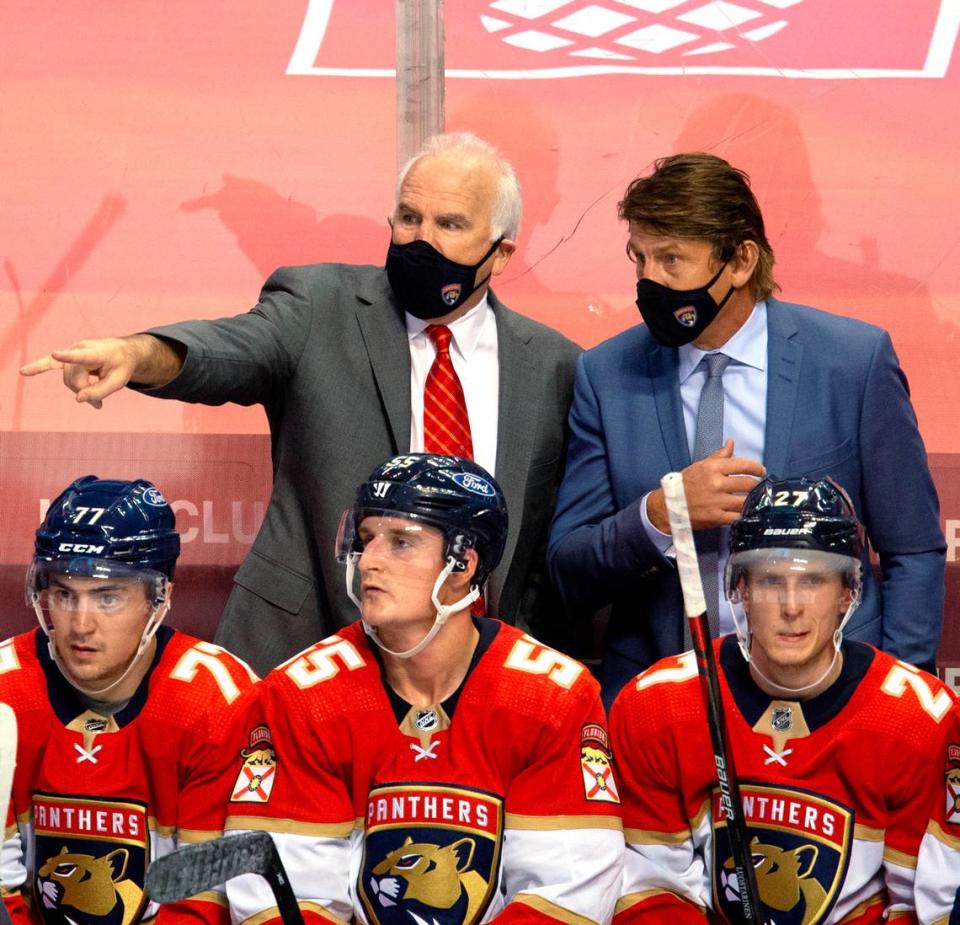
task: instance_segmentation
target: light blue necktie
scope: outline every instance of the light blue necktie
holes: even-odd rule
[[[721,353],[712,353],[704,355],[700,365],[706,366],[708,377],[701,392],[696,425],[693,455],[694,462],[704,458],[723,446],[723,413],[724,399],[722,376],[731,358]],[[716,637],[719,632],[719,591],[718,568],[722,528],[696,531],[696,541],[711,637]],[[684,623],[685,643],[689,643],[687,622]]]

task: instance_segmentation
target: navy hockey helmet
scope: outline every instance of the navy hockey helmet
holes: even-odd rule
[[[400,517],[424,523],[439,529],[445,538],[444,556],[463,564],[465,550],[474,548],[478,556],[477,570],[472,583],[480,587],[501,560],[506,540],[508,521],[505,499],[499,485],[483,467],[465,458],[423,453],[413,453],[395,457],[378,467],[358,489],[355,503],[348,513],[342,532],[340,547],[341,557],[362,552],[362,546],[356,529],[366,517]]]
[[[77,480],[54,500],[35,536],[35,555],[27,580],[28,597],[46,587],[49,574],[60,573],[86,577],[104,577],[117,574],[152,574],[167,580],[172,580],[180,548],[180,538],[175,528],[175,515],[160,491],[148,481],[101,480],[91,475]],[[162,597],[162,580],[156,591]]]
[[[846,491],[831,478],[812,480],[805,477],[777,480],[768,477],[759,483],[746,497],[740,519],[731,526],[729,541],[729,556],[725,579],[727,596],[736,599],[736,589],[743,575],[743,568],[750,560],[748,553],[775,549],[816,551],[851,560],[844,565],[851,582],[859,583],[859,565],[864,548],[864,532]]]

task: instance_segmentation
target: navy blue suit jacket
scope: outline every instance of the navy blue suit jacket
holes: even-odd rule
[[[763,463],[772,477],[833,476],[849,493],[879,559],[883,584],[878,584],[864,555],[864,599],[848,625],[846,635],[875,645],[911,663],[930,666],[934,661],[943,619],[945,544],[939,521],[939,506],[905,379],[888,334],[877,326],[768,298],[768,386]],[[578,360],[567,466],[551,531],[548,555],[551,573],[562,596],[573,605],[590,611],[612,604],[605,644],[603,678],[605,700],[611,699],[632,676],[662,657],[679,652],[682,646],[681,593],[673,562],[660,554],[643,530],[639,501],[669,471],[682,469],[691,463],[684,427],[675,349],[659,346],[641,324],[584,353]]]

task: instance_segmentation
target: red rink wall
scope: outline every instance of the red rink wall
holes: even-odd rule
[[[81,474],[152,478],[176,504],[186,539],[175,615],[181,624],[208,633],[268,497],[270,474],[265,420],[260,409],[200,408],[122,393],[100,410],[76,406],[53,374],[26,383],[15,375],[20,363],[82,337],[128,332],[175,320],[237,313],[254,304],[260,283],[276,266],[325,260],[382,263],[395,173],[392,3],[387,0],[301,0],[265,6],[248,0],[104,4],[8,0],[0,40],[0,101],[6,132],[0,155],[0,378],[0,597],[5,631],[29,625],[19,584],[43,501]],[[767,220],[783,297],[877,323],[889,329],[908,378],[940,493],[948,545],[948,606],[941,662],[960,667],[960,439],[953,410],[960,379],[956,353],[960,312],[956,39],[960,17],[958,0],[724,0],[464,0],[446,4],[448,128],[468,128],[496,142],[516,163],[526,199],[519,251],[495,288],[504,302],[590,346],[636,322],[633,270],[624,255],[625,229],[616,219],[616,203],[628,182],[660,156],[682,150],[713,150],[749,172]]]

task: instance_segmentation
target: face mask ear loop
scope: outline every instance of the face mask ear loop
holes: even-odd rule
[[[447,558],[447,563],[436,579],[432,592],[431,599],[436,611],[434,622],[430,629],[421,641],[411,649],[401,652],[391,650],[383,644],[374,628],[361,619],[364,631],[382,651],[401,659],[408,659],[420,653],[435,637],[450,616],[470,606],[480,596],[480,589],[474,586],[469,593],[453,604],[443,605],[439,600],[439,591],[458,563],[452,556]],[[348,560],[348,570],[351,565]],[[359,604],[354,597],[354,602]]]

